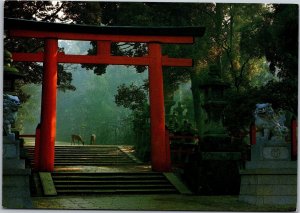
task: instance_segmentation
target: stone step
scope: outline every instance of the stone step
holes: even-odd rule
[[[71,160],[69,161],[55,161],[55,165],[64,165],[68,166],[66,165],[79,164],[83,164],[81,165],[85,164],[87,165],[91,164],[95,165],[100,164],[98,165],[115,164],[136,164],[136,163],[129,160],[123,161],[118,161],[114,159],[113,159],[109,161],[99,160],[98,162],[96,159],[92,159],[89,161],[74,161],[76,160],[72,161]]]
[[[164,175],[162,173],[149,171],[147,172],[122,172],[118,173],[114,172],[105,172],[99,173],[91,172],[93,173],[75,172],[52,172],[52,176],[58,177],[61,176],[87,176],[92,178],[93,177],[104,177],[106,176],[111,177],[111,176],[115,177],[119,176],[120,177],[124,176],[127,177],[137,176],[142,177],[164,177]]]
[[[80,146],[55,146],[55,166],[96,166],[117,165],[136,164],[136,161],[134,160],[125,153],[117,146],[84,146],[86,147]],[[34,166],[33,158],[34,158],[34,146],[26,146],[28,159],[30,160],[31,166]]]
[[[92,159],[109,160],[113,159],[120,160],[132,160],[127,156],[98,156],[88,155],[90,156],[80,155],[76,156],[70,155],[66,155],[63,157],[59,156],[55,156],[55,160],[62,160],[60,161],[67,160],[71,160]],[[29,159],[33,159],[33,156],[29,156]]]
[[[96,146],[64,146],[58,147],[60,146],[55,146],[55,149],[59,151],[60,150],[87,150],[91,151],[96,150],[101,150],[99,151],[104,150],[115,150],[116,147],[119,147],[117,146],[108,147]],[[34,146],[27,146],[25,147],[29,150],[34,150]]]
[[[111,150],[100,150],[96,149],[96,150],[78,149],[73,149],[59,150],[55,149],[55,153],[60,153],[58,154],[67,153],[82,153],[80,152],[95,154],[114,154],[123,153],[122,151],[117,149]],[[28,151],[28,153],[32,153],[33,155],[34,151],[34,150],[27,149]]]
[[[109,184],[113,183],[121,185],[121,184],[125,185],[126,184],[131,184],[136,182],[136,180],[135,179],[131,180],[108,180],[110,179],[104,180],[88,180],[84,179],[86,180],[72,180],[72,184],[84,185],[95,184]],[[169,182],[166,180],[139,180],[139,183],[142,183],[146,185],[155,184],[164,184]],[[70,180],[61,180],[57,179],[55,180],[56,184],[70,184]]]
[[[150,176],[132,175],[115,175],[111,174],[113,175],[107,175],[103,176],[99,175],[97,176],[79,175],[73,176],[75,175],[66,176],[68,175],[62,176],[60,176],[52,175],[53,179],[58,180],[66,179],[67,180],[106,180],[133,180],[137,179],[142,180],[140,179],[147,180],[158,180],[164,178],[161,176]]]
[[[59,148],[55,147],[55,153],[61,154],[68,153],[72,154],[73,153],[82,153],[99,154],[124,154],[124,153],[117,145],[116,147],[107,149],[103,149],[102,147],[86,148]],[[34,152],[34,147],[29,147],[27,146],[25,147],[29,154],[33,154]]]
[[[122,194],[131,194],[168,193],[179,193],[176,189],[168,180],[162,173],[152,172],[140,172],[106,173],[98,173],[66,172],[53,172],[52,175],[53,181],[56,188],[57,193],[66,195],[71,194],[101,194],[108,193],[115,194],[113,193]]]
[[[76,162],[78,163],[74,162],[73,163],[71,162],[55,162],[55,166],[60,166],[58,167],[65,166],[109,166],[126,165],[136,165],[136,163],[132,162]],[[34,164],[35,163],[31,162],[31,166],[34,166]]]
[[[77,194],[119,194],[174,194],[178,192],[174,189],[163,189],[165,190],[157,189],[118,189],[94,190],[71,190],[67,189],[69,190],[57,190],[58,193],[62,195]]]
[[[110,152],[88,152],[84,150],[77,151],[73,150],[67,150],[69,151],[64,151],[58,152],[60,151],[55,151],[55,155],[59,155],[62,156],[66,154],[69,155],[76,155],[74,156],[82,154],[89,155],[96,155],[100,156],[98,155],[107,156],[113,156],[124,155],[124,153],[120,151],[116,150],[118,151]],[[31,153],[30,151],[26,153],[29,155],[34,155],[34,154],[33,150]]]
[[[148,184],[146,185],[139,182],[138,182],[134,184],[122,184],[118,183],[114,184],[113,183],[109,184],[106,183],[102,184],[88,184],[90,185],[85,184],[81,185],[75,184],[59,184],[55,183],[55,185],[56,189],[60,189],[60,190],[64,188],[69,189],[77,189],[79,190],[83,188],[84,189],[156,189],[164,189],[168,188],[172,189],[175,188],[171,185],[167,183],[168,184]]]
[[[82,148],[78,149],[71,149],[73,148],[65,149],[59,149],[55,148],[55,151],[59,152],[72,151],[83,151],[95,153],[101,152],[100,153],[112,152],[117,151],[121,152],[120,150],[116,149],[103,149],[101,148],[87,149]],[[29,152],[34,152],[34,149],[31,149],[27,148]]]
[[[81,150],[77,152],[76,152],[72,150],[67,151],[69,152],[65,151],[59,152],[55,151],[55,155],[64,156],[65,154],[70,155],[74,155],[74,156],[83,154],[88,155],[105,156],[114,156],[123,155],[125,154],[120,151],[114,153],[104,152],[102,153],[98,152],[92,153],[94,152],[87,152],[83,150]],[[28,152],[29,155],[34,155],[34,152]]]
[[[91,158],[87,158],[69,159],[55,159],[55,163],[64,163],[64,162],[68,163],[68,162],[70,163],[74,162],[78,163],[85,162],[97,162],[101,163],[102,162],[107,162],[126,163],[124,162],[131,163],[129,162],[134,163],[133,160],[126,158],[97,158],[89,157]],[[29,160],[33,160],[33,158],[29,158]]]
[[[106,157],[120,157],[124,156],[124,153],[117,153],[113,154],[105,153],[91,153],[83,152],[73,153],[75,152],[71,153],[64,152],[62,153],[55,153],[55,156],[59,157],[76,156],[89,156]]]
[[[105,161],[133,161],[130,158],[126,157],[122,156],[124,157],[102,157],[92,156],[86,157],[82,156],[84,157],[78,157],[74,158],[68,157],[65,158],[55,157],[55,161],[58,162],[62,162],[67,161],[72,162],[79,161],[77,162],[84,161],[92,160]],[[28,159],[32,159],[34,158],[30,158]]]

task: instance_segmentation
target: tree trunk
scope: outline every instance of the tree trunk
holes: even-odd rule
[[[223,15],[223,5],[218,3],[217,5],[216,3],[216,8],[215,23],[215,27],[216,35],[215,33],[217,44],[217,48],[219,49],[219,53],[216,58],[216,64],[219,68],[222,76],[223,72],[222,65],[222,50],[221,52],[222,46],[222,38],[221,40],[222,31]]]
[[[194,111],[194,119],[196,126],[196,127],[198,130],[199,135],[202,136],[203,132],[204,122],[202,110],[201,105],[201,98],[200,94],[198,74],[196,70],[196,68],[193,68],[190,73],[191,83],[191,87],[193,99]]]
[[[169,120],[171,109],[174,104],[175,103],[173,99],[174,97],[174,92],[172,91],[165,91],[165,95],[164,93],[165,99],[165,105],[164,103],[165,108],[166,124]]]

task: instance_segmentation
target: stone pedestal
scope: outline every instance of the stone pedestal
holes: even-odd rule
[[[240,193],[239,200],[258,205],[270,204],[273,205],[283,205],[287,204],[296,206],[297,198],[297,161],[291,161],[290,143],[280,142],[275,143],[273,142],[267,142],[263,143],[261,142],[255,145],[252,145],[251,150],[251,161],[246,162],[245,169],[240,171],[241,179]]]
[[[3,139],[3,167],[2,204],[3,208],[10,208],[14,209],[21,208],[32,208],[32,205],[30,193],[30,186],[29,181],[30,169],[25,169],[25,161],[19,158],[20,154],[19,141],[17,140],[12,141],[8,137],[4,136]]]

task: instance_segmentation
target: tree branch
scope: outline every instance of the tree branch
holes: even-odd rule
[[[244,72],[245,67],[251,58],[252,57],[248,57],[244,62],[240,70],[240,78],[241,80]]]
[[[41,20],[43,21],[47,21],[52,19],[53,18],[63,9],[64,5],[63,2],[59,8],[57,8],[57,9],[54,13],[49,16],[47,16],[43,19]]]

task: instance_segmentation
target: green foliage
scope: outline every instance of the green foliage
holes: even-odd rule
[[[10,18],[18,18],[30,20],[36,20],[48,22],[63,21],[71,21],[66,17],[61,17],[59,14],[64,11],[66,15],[67,14],[65,10],[70,4],[67,2],[58,2],[55,4],[50,1],[5,1],[4,8],[4,16]],[[21,38],[14,39],[6,37],[4,41],[4,47],[11,52],[26,52],[33,53],[43,51],[44,44],[43,40],[38,39],[34,38],[24,39],[19,39]],[[20,73],[24,74],[24,78],[20,85],[21,86],[25,84],[31,84],[29,83],[40,84],[42,81],[42,71],[43,69],[40,63],[27,62],[29,63],[16,63],[16,65],[20,71]],[[75,86],[71,84],[72,80],[71,74],[65,71],[61,65],[58,65],[58,88],[63,91],[70,90],[75,90]]]
[[[93,64],[82,64],[81,67],[89,70],[93,70],[96,75],[100,75],[105,74],[107,66],[108,65],[101,64],[97,65]],[[96,55],[97,53],[96,42],[92,42],[94,41],[90,42],[92,46],[92,48],[88,49],[87,54],[90,55]]]
[[[264,28],[260,31],[261,39],[261,45],[265,50],[266,58],[270,63],[270,71],[279,78],[279,81],[273,81],[266,85],[266,91],[270,98],[272,98],[271,102],[278,106],[288,110],[297,115],[298,101],[298,46],[299,14],[299,6],[290,4],[291,5],[279,4],[277,5],[271,5],[273,12],[267,15]]]
[[[36,112],[40,112],[40,102],[41,92],[40,88],[37,88],[37,86],[33,84],[28,84],[26,85],[20,86],[20,91],[18,92],[18,96],[20,100],[24,100],[26,101],[21,101],[22,103],[19,108],[18,111],[17,119],[15,124],[15,128],[20,131],[22,132],[29,127],[29,129],[31,129],[29,133],[34,133],[36,127],[39,122],[39,118],[40,114]]]
[[[121,84],[118,88],[117,94],[115,96],[115,102],[118,106],[122,106],[131,110],[132,112],[130,119],[135,137],[134,138],[134,142],[136,149],[137,156],[144,161],[148,161],[150,158],[150,110],[147,97],[148,91],[148,81],[144,80],[144,84],[140,86],[134,85],[136,84],[131,84],[127,86],[125,84]]]
[[[257,89],[249,89],[242,93],[237,93],[234,91],[229,92],[226,97],[228,104],[224,111],[224,124],[225,128],[229,131],[230,135],[239,138],[244,137],[248,133],[250,125],[254,120],[254,115],[253,115],[255,108],[256,103],[262,103],[265,101],[260,98],[260,91]]]
[[[223,43],[223,50],[225,54],[223,60],[223,71],[228,79],[232,82],[232,86],[238,91],[243,89],[247,89],[251,76],[253,72],[251,64],[256,64],[261,63],[260,58],[263,58],[263,50],[258,44],[257,37],[258,37],[256,32],[262,27],[263,17],[265,10],[262,4],[253,4],[249,5],[243,4],[224,4],[222,8],[226,8],[223,13],[225,21],[224,37],[225,39]],[[227,15],[227,22],[225,18]]]
[[[63,10],[64,4],[59,5],[59,3],[54,4],[53,5],[51,1],[6,1],[4,5],[4,16],[7,17],[14,18],[18,18],[32,20],[36,20],[47,21],[52,22],[59,18],[59,14],[58,13]]]
[[[124,85],[126,84],[120,84],[122,85],[118,86],[118,93],[119,94],[115,95],[115,102],[117,105],[118,106],[122,106],[126,108],[128,108],[134,111],[137,110],[142,110],[144,105],[145,104],[147,99],[146,94],[147,93],[143,90],[143,86],[137,86],[132,83],[128,86]]]
[[[263,99],[270,103],[276,108],[280,108],[284,110],[291,111],[289,112],[293,113],[296,117],[298,113],[298,92],[297,94],[298,88],[297,79],[292,79],[294,80],[277,82],[271,81],[263,87],[262,87],[261,91],[264,91],[263,95]]]
[[[211,43],[210,61],[216,61],[222,69],[223,78],[232,86],[228,96],[226,98],[228,105],[225,111],[225,125],[232,135],[238,135],[247,133],[249,125],[253,117],[252,113],[255,108],[256,103],[268,102],[273,104],[274,109],[281,108],[297,114],[297,94],[298,76],[297,72],[298,62],[298,39],[296,38],[298,34],[298,5],[270,5],[266,6],[262,4],[217,4],[215,8],[215,16],[216,24],[208,38],[217,41]],[[205,70],[205,63],[199,63],[199,68]],[[270,62],[270,71],[267,66],[267,61]],[[200,75],[205,79],[205,72]]]
[[[299,6],[290,4],[291,5],[283,4],[275,4],[270,7],[275,11],[267,15],[265,24],[260,33],[263,35],[261,39],[261,44],[265,49],[266,58],[270,63],[270,70],[274,73],[276,72],[278,76],[282,79],[290,79],[297,78],[298,74],[298,35],[299,23],[298,25],[299,17]]]
[[[133,111],[132,118],[132,124],[134,135],[135,135],[134,142],[136,150],[136,153],[139,158],[140,159],[145,162],[150,160],[150,149],[151,151],[150,142],[150,113],[150,109],[148,104],[144,104],[143,108]]]

